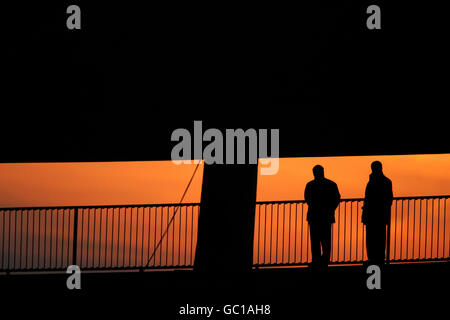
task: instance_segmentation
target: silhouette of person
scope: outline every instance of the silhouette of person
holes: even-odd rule
[[[324,177],[324,168],[317,164],[313,169],[314,180],[307,183],[305,190],[305,200],[308,205],[307,219],[310,229],[311,250],[312,258],[312,265],[313,269],[317,267],[327,267],[330,259],[331,241],[331,226],[335,221],[335,211],[340,201],[340,194],[336,183]]]
[[[386,241],[386,227],[390,222],[391,207],[393,200],[392,181],[384,175],[382,169],[382,164],[378,161],[374,161],[371,165],[372,172],[368,183],[366,187],[365,194],[362,217],[362,222],[366,227],[366,246],[368,259],[370,264],[384,265]]]

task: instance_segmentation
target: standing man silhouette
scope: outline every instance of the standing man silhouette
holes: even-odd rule
[[[372,172],[368,183],[366,187],[365,194],[362,217],[362,222],[366,227],[366,246],[368,259],[370,264],[384,265],[386,241],[386,227],[390,222],[391,207],[393,200],[392,181],[384,175],[382,169],[382,164],[378,161],[374,161],[371,165]]]
[[[314,180],[307,183],[304,194],[305,200],[308,205],[307,219],[310,229],[311,250],[312,256],[312,266],[314,270],[318,266],[323,267],[327,267],[330,259],[331,241],[331,226],[335,221],[335,211],[340,201],[340,194],[336,183],[324,177],[324,168],[317,164],[313,169]]]

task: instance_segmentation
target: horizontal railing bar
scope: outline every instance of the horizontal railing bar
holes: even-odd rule
[[[280,263],[262,264],[253,264],[253,267],[257,268],[264,267],[275,267],[292,266],[306,266],[310,264],[309,262],[304,262],[300,263]]]
[[[394,200],[410,200],[431,199],[439,199],[450,198],[450,195],[439,195],[435,196],[416,196],[398,197],[394,197]],[[285,201],[281,200],[282,201],[257,201],[256,204],[287,204],[291,203],[294,204],[305,203],[305,200],[289,200]],[[348,198],[344,199],[341,199],[341,202],[347,202],[364,201],[364,198]]]
[[[199,203],[166,203],[162,204],[140,204],[118,205],[104,205],[82,206],[58,206],[36,207],[12,207],[0,208],[0,211],[26,210],[61,210],[66,209],[64,210],[71,209],[94,209],[117,208],[134,208],[157,207],[178,207],[193,206],[197,206],[201,204]]]
[[[390,262],[398,263],[413,262],[433,262],[442,261],[446,261],[450,262],[450,258],[425,258],[421,259],[398,259],[392,260],[391,258]]]
[[[256,204],[287,204],[289,203],[294,204],[305,203],[305,200],[288,200],[284,201],[257,201]]]
[[[97,267],[93,267],[91,266],[87,267],[83,267],[83,270],[106,270],[129,269],[164,269],[171,268],[169,269],[180,268],[191,268],[194,266],[190,265],[161,265],[159,266],[121,266],[113,267],[115,266]],[[52,268],[27,268],[5,269],[0,269],[0,272],[15,271],[52,271],[65,270],[68,268],[63,266],[62,267]]]
[[[138,271],[141,270],[149,270],[156,271],[154,270],[180,269],[184,270],[189,269],[193,269],[193,266],[146,266],[142,267],[134,266],[129,267],[94,267],[80,268],[84,271],[116,271],[125,270],[129,271],[134,270]],[[0,273],[9,273],[11,274],[16,273],[20,273],[39,272],[37,273],[46,272],[65,272],[67,269],[67,267],[62,267],[60,268],[50,268],[42,269],[44,268],[36,269],[0,269]]]
[[[397,260],[390,260],[391,263],[404,263],[425,262],[423,263],[430,262],[450,262],[450,258],[428,258],[426,259],[419,259]],[[253,264],[253,267],[257,268],[266,267],[272,267],[295,266],[303,266],[308,265],[311,263],[309,262],[300,262],[298,263],[282,263],[260,264]],[[364,260],[356,260],[354,261],[340,261],[330,262],[329,264],[330,266],[337,265],[343,265],[362,264],[368,261]]]
[[[261,264],[253,264],[254,267],[268,267],[287,266],[303,266],[308,265],[311,263],[309,262],[298,262],[296,263],[281,263]],[[329,265],[337,265],[356,264],[361,264],[365,261],[360,260],[356,260],[354,261],[340,261],[330,262]]]
[[[429,199],[439,199],[450,198],[450,195],[437,195],[433,196],[416,196],[398,197],[394,197],[394,200],[412,200]]]
[[[77,206],[52,206],[30,207],[8,207],[0,208],[0,211],[27,210],[48,210],[79,209],[91,209],[114,208],[134,208],[153,207],[157,207],[198,206],[201,204],[199,203],[161,203],[159,204],[137,204],[115,205],[99,205]],[[432,199],[437,199],[450,198],[450,195],[438,195],[434,196],[417,196],[399,197],[395,197],[394,200],[409,200]],[[256,203],[257,205],[266,204],[294,204],[305,203],[305,200],[289,200],[285,201],[281,200],[282,201],[257,201]],[[341,199],[341,202],[363,201],[365,198],[347,198],[345,199]]]

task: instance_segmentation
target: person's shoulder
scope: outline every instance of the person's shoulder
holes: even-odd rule
[[[392,182],[388,177],[384,176],[384,179],[386,183],[391,184],[392,184]]]
[[[315,184],[315,180],[313,180],[309,181],[306,185],[306,187],[311,186]]]
[[[333,181],[329,179],[325,179],[326,183],[328,183],[328,184],[333,186],[337,186],[337,184]]]

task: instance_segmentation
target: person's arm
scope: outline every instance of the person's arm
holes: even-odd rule
[[[309,223],[311,221],[310,217],[311,213],[311,209],[310,211],[311,205],[311,187],[310,183],[308,183],[305,188],[304,194],[305,202],[307,203],[308,207],[308,209],[306,219]]]
[[[387,226],[390,222],[391,218],[391,209],[393,201],[393,194],[392,183],[389,179],[388,181],[387,198],[388,201],[387,202],[388,205],[386,209],[386,213],[385,222]]]
[[[335,186],[335,205],[334,210],[336,210],[336,209],[339,205],[341,198],[341,197],[337,184]]]
[[[332,209],[330,212],[331,218],[330,216],[330,220],[333,224],[335,221],[335,212],[337,208],[339,205],[341,197],[336,183],[334,183],[334,198],[332,204]]]
[[[393,200],[393,190],[392,183],[389,179],[389,188],[388,192],[389,206],[392,206]]]
[[[310,183],[308,183],[305,188],[304,194],[304,198],[306,202],[308,205],[309,207],[311,203],[311,190]]]
[[[368,217],[367,214],[367,201],[369,190],[369,183],[367,183],[365,191],[365,196],[362,209],[362,214],[361,221],[364,225],[367,224]]]

